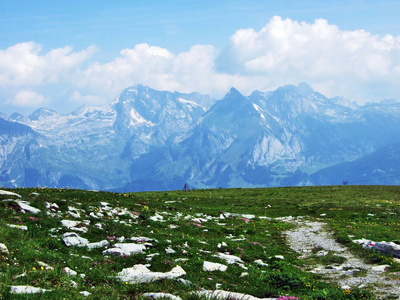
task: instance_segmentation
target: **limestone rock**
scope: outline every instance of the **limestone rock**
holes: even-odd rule
[[[41,210],[34,207],[30,206],[28,202],[24,201],[15,201],[19,206],[23,212],[26,212],[35,213],[35,214],[40,212]]]
[[[89,249],[93,249],[105,247],[108,247],[110,244],[107,240],[103,240],[99,242],[89,243],[85,246]]]
[[[81,247],[86,245],[89,243],[87,239],[81,237],[75,233],[74,232],[71,232],[63,234],[62,238],[64,242],[67,247],[72,246],[76,246]]]
[[[103,252],[104,255],[112,255],[117,256],[126,255],[145,254],[144,250],[146,249],[146,246],[142,244],[128,243],[116,243],[113,248],[108,249],[104,251]]]
[[[10,197],[21,198],[21,196],[19,194],[3,190],[0,190],[0,196],[5,196]]]
[[[173,294],[163,293],[143,293],[142,296],[151,298],[155,299],[160,298],[164,299],[179,300],[183,300],[180,297],[172,295]]]
[[[210,290],[203,290],[196,293],[200,296],[204,296],[208,299],[229,300],[276,300],[276,298],[258,298],[253,296],[240,293],[230,292],[229,291],[217,290],[212,291]]]
[[[9,253],[8,249],[5,244],[1,243],[0,244],[0,253],[2,253],[8,255]]]
[[[48,291],[48,290],[31,286],[27,286],[22,285],[18,286],[11,286],[11,293],[20,294],[29,294],[40,293]]]
[[[130,268],[126,268],[121,271],[116,278],[124,282],[134,283],[144,283],[164,279],[169,279],[178,278],[185,275],[187,273],[179,266],[174,267],[171,271],[163,273],[161,272],[154,272],[150,271],[147,267],[141,264],[137,264]]]
[[[223,272],[227,270],[227,266],[222,264],[216,263],[205,261],[203,263],[203,270],[206,271],[223,271]]]

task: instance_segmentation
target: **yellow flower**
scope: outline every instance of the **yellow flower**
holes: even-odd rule
[[[31,269],[34,271],[36,271],[36,268],[34,267]]]
[[[44,267],[42,265],[41,270],[44,270]]]

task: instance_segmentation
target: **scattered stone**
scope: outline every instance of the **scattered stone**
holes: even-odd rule
[[[148,297],[156,299],[159,298],[166,299],[179,300],[183,300],[180,297],[172,295],[173,294],[161,293],[145,293],[141,296]]]
[[[35,213],[35,214],[40,212],[41,210],[36,208],[29,205],[29,202],[25,201],[15,201],[19,206],[23,212]]]
[[[284,260],[284,256],[280,255],[275,255],[275,258],[279,259]]]
[[[77,272],[73,270],[68,267],[66,267],[63,269],[66,274],[67,272],[67,275],[72,276],[76,276],[78,273]]]
[[[227,254],[219,253],[216,255],[213,256],[225,260],[228,264],[232,264],[236,263],[241,264],[245,263],[241,260],[241,258],[236,256]]]
[[[202,290],[204,291],[195,292],[200,296],[204,296],[208,299],[229,300],[276,300],[276,298],[259,298],[249,295],[244,294],[220,290],[210,291],[212,290]]]
[[[223,247],[227,247],[227,246],[226,242],[221,242],[223,243],[220,243],[216,246],[219,248]]]
[[[0,196],[6,196],[10,197],[8,196],[14,197],[21,198],[21,196],[19,194],[7,191],[1,190],[0,191]]]
[[[177,252],[174,250],[173,249],[170,245],[169,247],[165,249],[165,252],[168,254],[172,254]]]
[[[128,282],[133,284],[138,283],[145,283],[163,279],[169,279],[178,278],[185,275],[187,273],[179,266],[174,267],[171,271],[163,273],[161,272],[154,272],[150,271],[147,267],[141,264],[137,264],[130,268],[126,268],[121,271],[116,278],[124,282]]]
[[[71,287],[76,288],[78,285],[75,281],[71,280],[70,279]]]
[[[146,249],[146,246],[142,244],[128,243],[125,244],[121,243],[116,243],[113,248],[108,249],[104,251],[103,252],[104,255],[108,255],[119,256],[126,255],[145,254],[144,250]]]
[[[18,225],[12,224],[8,224],[6,225],[12,228],[16,228],[22,230],[28,230],[27,226],[25,225]]]
[[[8,255],[9,253],[8,249],[5,244],[1,243],[0,244],[0,253]]]
[[[227,270],[227,266],[222,264],[216,263],[205,261],[203,263],[203,271],[221,271],[223,272]]]
[[[79,293],[86,297],[90,295],[92,294],[86,291],[80,291]]]
[[[37,261],[38,265],[45,268],[47,270],[54,270],[52,269],[54,268],[49,265],[41,261]]]
[[[101,240],[103,241],[93,243],[89,243],[85,246],[89,249],[95,249],[104,247],[108,247],[110,244],[107,240]]]
[[[11,286],[11,293],[18,294],[27,294],[42,293],[48,291],[50,290],[48,290],[31,286],[27,286],[21,285],[19,286]]]
[[[391,267],[388,265],[379,265],[377,266],[373,266],[371,269],[372,271],[377,272],[385,272],[385,269]]]
[[[64,242],[67,247],[72,246],[76,246],[80,247],[85,246],[90,242],[86,239],[81,237],[77,234],[73,232],[69,232],[63,234],[62,238]]]
[[[256,260],[253,262],[261,266],[267,266],[269,265],[265,263],[260,259]]]

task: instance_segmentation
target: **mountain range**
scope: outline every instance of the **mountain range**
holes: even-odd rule
[[[101,107],[84,106],[69,114],[63,115],[42,107],[27,117],[15,113],[9,116],[0,113],[0,186],[13,187],[40,186],[119,191],[169,190],[182,188],[186,182],[190,188],[268,187],[277,186],[359,184],[400,184],[400,103],[392,100],[361,106],[341,97],[329,98],[315,91],[304,82],[297,86],[287,85],[270,92],[253,91],[248,97],[233,88],[220,100],[196,93],[189,94],[154,90],[147,86],[137,85],[127,88],[113,101]]]

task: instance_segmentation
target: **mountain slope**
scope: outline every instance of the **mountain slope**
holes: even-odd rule
[[[400,104],[392,100],[360,107],[340,105],[338,98],[330,99],[315,91],[305,83],[298,86],[289,85],[270,92],[253,91],[247,98],[233,87],[222,100],[215,101],[208,96],[195,93],[187,94],[175,92],[157,91],[146,86],[138,85],[127,88],[113,101],[101,107],[82,107],[67,115],[41,108],[26,118],[16,112],[6,120],[0,117],[0,184],[7,186],[42,186],[127,191],[180,189],[186,183],[195,188],[246,187],[321,184],[339,184],[342,180],[370,175],[371,184],[382,182],[374,179],[372,171],[379,168],[387,174],[397,171],[381,167],[366,172],[363,163],[373,167],[379,156],[376,151],[382,151],[400,139]],[[397,166],[398,157],[390,152],[380,154],[392,161],[391,166]],[[343,173],[343,167],[348,165],[350,173]],[[215,102],[206,111],[202,106]]]

